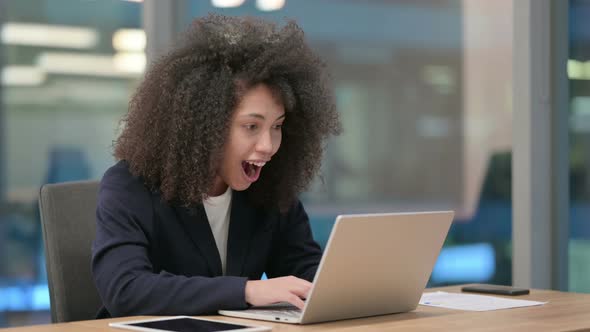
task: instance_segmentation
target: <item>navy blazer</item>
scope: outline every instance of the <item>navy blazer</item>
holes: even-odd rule
[[[322,254],[319,245],[313,240],[308,218],[299,200],[285,213],[258,208],[249,203],[246,193],[233,191],[227,247],[226,275],[222,275],[221,263],[218,250],[203,207],[187,208],[172,205],[163,201],[158,193],[148,190],[141,179],[130,175],[127,162],[121,161],[108,170],[101,181],[96,214],[96,236],[92,249],[92,270],[96,286],[104,306],[98,314],[98,318],[137,315],[193,315],[214,313],[220,309],[242,309],[248,306],[245,300],[245,281],[259,279],[264,271],[269,278],[291,275],[312,281]]]

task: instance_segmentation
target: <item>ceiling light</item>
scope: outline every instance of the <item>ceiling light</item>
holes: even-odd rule
[[[583,70],[584,74],[582,78],[583,79],[590,80],[590,61],[585,61],[583,64]]]
[[[123,52],[115,54],[113,58],[114,65],[116,69],[122,72],[133,73],[140,74],[144,72],[146,65],[146,57],[145,53],[128,53]]]
[[[244,0],[211,0],[211,4],[215,7],[222,8],[228,8],[237,7],[241,6],[244,2]]]
[[[575,60],[570,59],[569,61],[568,59],[567,66],[568,78],[573,79],[581,79],[584,75],[584,67],[583,62]]]
[[[136,71],[129,70],[124,70],[120,65],[116,65],[115,56],[95,54],[87,54],[60,52],[42,52],[37,59],[38,66],[46,72],[52,74],[92,76],[133,78],[138,76]]]
[[[95,29],[77,27],[39,24],[13,23],[7,23],[1,26],[1,39],[3,43],[8,44],[66,48],[85,49],[95,47],[98,41],[98,33]]]
[[[113,35],[112,41],[114,49],[118,51],[132,51],[140,52],[145,50],[146,46],[146,35],[144,31],[140,29],[118,29]]]
[[[256,3],[257,8],[262,11],[274,11],[279,10],[283,8],[285,3],[285,0],[257,0]]]
[[[46,75],[40,68],[32,66],[6,66],[2,69],[1,78],[1,82],[3,86],[36,86],[40,85],[45,81]]]

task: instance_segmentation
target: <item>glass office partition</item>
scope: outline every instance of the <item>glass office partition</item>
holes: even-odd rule
[[[590,14],[590,1],[578,0],[569,0],[569,57],[567,70],[569,78],[570,98],[569,116],[570,120],[570,227],[569,250],[569,289],[578,292],[590,292],[590,285],[588,281],[590,277],[590,22],[588,18]]]
[[[303,198],[311,219],[315,238],[324,246],[336,215],[342,213],[452,209],[456,211],[456,219],[430,281],[432,286],[468,282],[511,284],[511,152],[512,112],[511,108],[512,62],[512,1],[410,1],[394,0],[352,1],[348,0],[222,1],[202,1],[180,0],[176,2],[181,26],[187,26],[193,18],[215,12],[227,15],[251,15],[283,23],[285,17],[295,19],[304,30],[311,45],[326,61],[331,74],[345,133],[330,141],[322,171],[323,181],[318,180]]]
[[[511,168],[512,1],[425,0],[421,1],[389,0],[286,0],[282,1],[248,0],[240,1],[176,0],[177,16],[174,26],[187,26],[193,18],[215,12],[231,15],[254,15],[284,23],[284,17],[295,19],[303,28],[310,43],[326,61],[330,71],[345,132],[329,143],[321,178],[303,196],[316,239],[324,246],[335,216],[341,213],[454,209],[458,214],[430,281],[430,286],[468,282],[489,282],[507,284],[511,282]],[[141,3],[120,0],[4,0],[1,5],[0,171],[0,327],[48,321],[48,298],[36,199],[40,184],[79,179],[98,179],[112,162],[110,146],[116,134],[117,121],[126,110],[128,99],[145,67],[145,36],[140,29]]]
[[[49,322],[49,301],[37,202],[39,188],[41,184],[84,179],[99,179],[107,167],[112,164],[111,143],[115,136],[119,118],[125,113],[129,97],[143,72],[145,64],[145,35],[141,29],[141,4],[124,1],[38,0],[7,0],[2,3],[0,29],[1,56],[0,161],[0,327]]]

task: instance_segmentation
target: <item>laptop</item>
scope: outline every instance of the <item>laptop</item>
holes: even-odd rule
[[[251,307],[245,310],[220,310],[219,314],[234,317],[300,324],[314,323],[412,311],[416,308],[433,268],[454,217],[454,212],[450,211],[434,212],[338,215],[331,233],[303,310],[289,304],[278,304],[261,307]]]

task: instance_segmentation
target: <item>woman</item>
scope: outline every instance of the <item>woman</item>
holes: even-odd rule
[[[158,61],[147,74],[131,101],[122,131],[114,146],[114,154],[118,162],[106,172],[101,182],[97,210],[97,234],[94,242],[92,267],[96,285],[104,305],[98,316],[202,314],[213,313],[220,309],[236,309],[285,301],[302,308],[321,257],[321,250],[312,237],[307,215],[297,197],[307,186],[319,169],[325,139],[341,130],[337,113],[323,73],[323,65],[304,42],[303,33],[293,21],[280,28],[262,20],[211,15],[194,21],[186,35],[183,45]],[[269,280],[258,280],[265,271]]]

